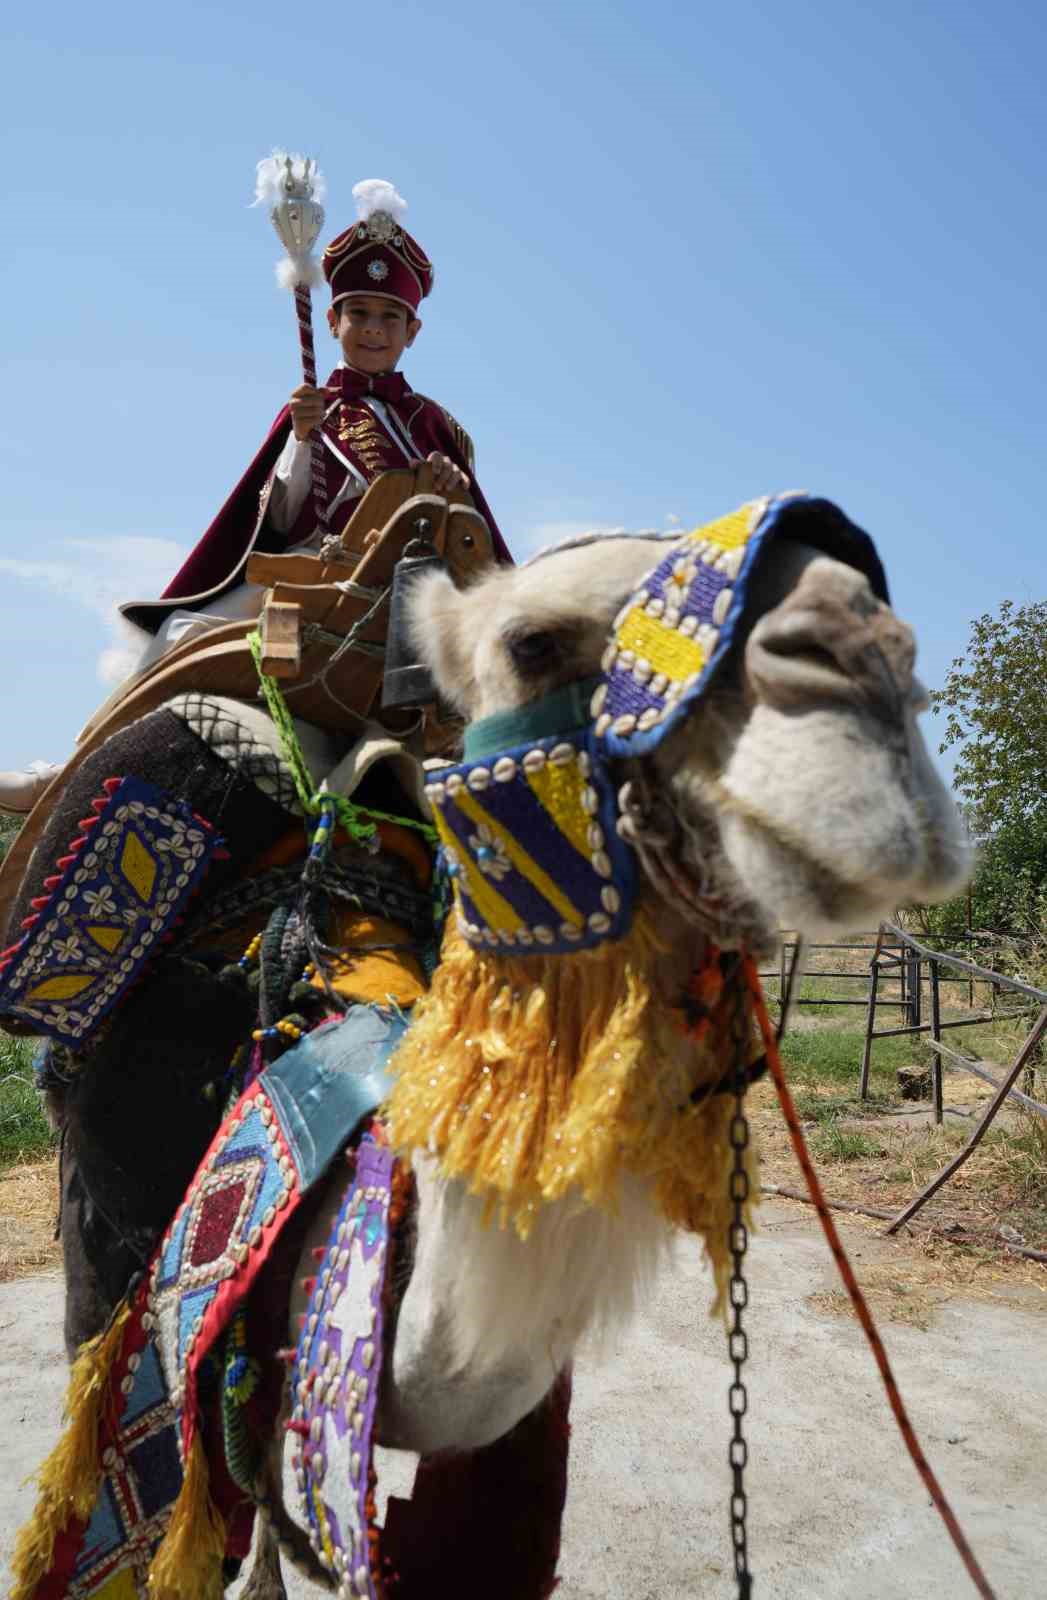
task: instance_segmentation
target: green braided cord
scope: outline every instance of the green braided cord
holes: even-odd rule
[[[248,643],[255,663],[266,704],[280,737],[284,755],[293,777],[300,802],[308,815],[319,815],[325,802],[333,806],[339,821],[352,838],[362,842],[373,837],[376,831],[375,822],[385,821],[418,831],[434,845],[437,841],[437,832],[430,824],[367,807],[358,806],[346,797],[313,790],[311,777],[295,732],[292,715],[276,681],[262,670],[262,644],[260,634],[256,629],[248,637]]]
[[[227,1470],[234,1483],[253,1499],[253,1487],[261,1461],[262,1453],[252,1436],[247,1421],[245,1407],[258,1385],[260,1374],[259,1363],[246,1355],[246,1319],[242,1310],[235,1313],[226,1336],[222,1363],[221,1408],[223,1439]]]

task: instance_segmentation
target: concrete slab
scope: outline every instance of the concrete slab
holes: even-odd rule
[[[787,1600],[894,1600],[974,1593],[901,1445],[864,1340],[855,1324],[816,1312],[807,1296],[836,1286],[835,1269],[813,1222],[770,1202],[752,1251],[749,1392],[751,1558],[757,1594]],[[727,1519],[728,1370],[721,1328],[707,1319],[708,1281],[690,1241],[645,1314],[603,1364],[584,1357],[576,1373],[572,1467],[558,1600],[726,1600],[735,1593]],[[882,1330],[920,1437],[1001,1600],[1025,1600],[1047,1593],[1047,1370],[1043,1316],[1010,1305],[953,1300],[940,1309],[929,1332],[891,1325]],[[10,1457],[0,1508],[0,1559],[6,1567],[15,1531],[32,1507],[32,1490],[21,1485],[55,1438],[65,1375],[60,1330],[60,1283],[53,1276],[0,1285],[0,1424]],[[858,1263],[879,1248],[868,1234],[847,1230]],[[396,1460],[394,1492],[403,1492],[412,1463]],[[304,1600],[314,1591],[294,1574],[288,1591]]]

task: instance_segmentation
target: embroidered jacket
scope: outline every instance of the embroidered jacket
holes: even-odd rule
[[[332,399],[322,429],[326,462],[330,531],[341,533],[366,486],[382,472],[410,465],[439,450],[468,473],[471,497],[491,528],[497,560],[508,562],[512,559],[473,473],[473,448],[466,431],[436,402],[413,391],[399,372],[373,379],[342,366],[334,370],[325,387]],[[154,634],[173,610],[192,610],[211,603],[243,581],[247,557],[256,549],[274,553],[310,541],[317,532],[309,493],[293,492],[287,506],[292,516],[265,516],[272,495],[274,512],[305,464],[309,447],[298,448],[298,474],[290,457],[290,412],[285,406],[240,482],[159,600],[131,602],[119,608],[130,621]],[[283,485],[276,483],[278,461],[288,473]]]

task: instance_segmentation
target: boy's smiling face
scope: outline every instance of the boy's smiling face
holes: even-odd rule
[[[413,343],[422,323],[402,304],[382,296],[352,294],[328,309],[329,326],[340,344],[345,361],[357,370],[372,375],[394,371],[404,350]]]

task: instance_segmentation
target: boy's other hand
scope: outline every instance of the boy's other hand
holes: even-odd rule
[[[289,405],[294,435],[297,440],[302,441],[306,440],[311,432],[323,422],[328,402],[326,392],[304,383],[294,390],[289,401]]]
[[[444,492],[467,491],[469,487],[469,476],[449,458],[438,452],[432,452],[427,458],[428,463],[434,470],[434,489]]]

